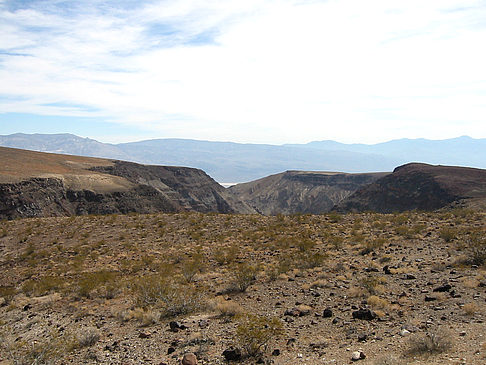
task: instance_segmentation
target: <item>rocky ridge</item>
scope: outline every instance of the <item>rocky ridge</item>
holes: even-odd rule
[[[6,148],[0,148],[0,155],[2,162],[0,173],[0,218],[36,217],[91,214],[109,214],[134,212],[143,213],[190,211],[230,213],[253,213],[252,209],[233,196],[229,195],[226,190],[201,170],[181,167],[147,166],[120,161],[51,154]]]

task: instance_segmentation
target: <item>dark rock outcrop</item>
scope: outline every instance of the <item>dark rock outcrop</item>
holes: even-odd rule
[[[417,163],[412,163],[395,168],[393,173],[381,178],[373,183],[360,189],[332,209],[342,212],[353,212],[374,211],[382,213],[388,213],[412,210],[419,210],[430,211],[449,206],[467,206],[484,205],[486,198],[486,170],[463,167],[435,166]]]

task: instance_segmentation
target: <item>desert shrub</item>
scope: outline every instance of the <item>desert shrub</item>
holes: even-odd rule
[[[443,239],[444,239],[445,242],[450,242],[456,238],[457,236],[457,230],[453,228],[445,227],[439,231],[439,237]]]
[[[410,338],[408,345],[408,349],[406,350],[406,354],[411,356],[418,355],[429,355],[438,354],[451,349],[452,345],[452,341],[449,332],[445,331],[442,329],[436,329],[436,330],[429,332],[425,334],[415,336]]]
[[[232,289],[239,292],[245,292],[249,286],[253,284],[256,280],[256,276],[259,270],[257,266],[245,263],[242,263],[235,266],[233,270],[233,276]]]
[[[213,254],[213,257],[216,262],[220,265],[230,264],[234,262],[238,256],[239,254],[239,248],[235,245],[231,245],[233,246],[225,247],[221,247],[215,250]]]
[[[99,331],[96,329],[91,327],[89,328],[83,329],[81,333],[77,335],[78,346],[82,348],[85,347],[90,347],[92,346],[99,341],[100,337]]]
[[[394,230],[396,234],[406,238],[409,239],[413,238],[414,234],[413,230],[406,225],[398,225]]]
[[[236,336],[239,344],[246,352],[248,356],[253,357],[258,355],[262,352],[266,350],[267,345],[273,340],[280,336],[284,333],[282,322],[277,318],[271,318],[264,316],[249,314],[239,316],[236,331]]]
[[[68,334],[63,334],[62,336],[58,333],[52,332],[48,334],[46,339],[31,342],[29,341],[15,339],[10,336],[7,331],[0,332],[0,351],[3,359],[7,360],[7,363],[17,364],[21,365],[28,364],[45,365],[57,363],[64,355],[73,351],[77,346],[77,342],[75,338]]]
[[[302,238],[297,241],[296,246],[299,250],[301,252],[306,252],[313,248],[314,247],[316,243],[310,239]]]
[[[115,285],[116,275],[114,272],[102,271],[97,272],[89,273],[82,275],[76,284],[76,292],[79,296],[89,298],[95,290],[97,291],[100,296],[111,297],[115,295],[116,289]]]
[[[126,321],[130,319],[134,319],[138,321],[142,327],[146,327],[157,323],[161,317],[161,313],[158,311],[150,309],[136,308],[126,313],[120,313],[120,318],[122,321]]]
[[[202,271],[203,267],[203,262],[202,255],[194,255],[194,257],[190,259],[185,261],[182,263],[181,272],[187,283],[191,283],[193,280],[195,275],[201,271]]]
[[[335,235],[330,237],[329,242],[333,247],[336,250],[341,250],[343,247],[344,240],[343,237]]]
[[[384,289],[383,284],[386,283],[386,279],[384,277],[375,275],[370,275],[368,276],[362,277],[359,281],[361,287],[367,291],[370,295],[375,295],[380,293],[384,291]]]
[[[7,304],[10,303],[13,298],[16,294],[17,292],[14,286],[0,286],[0,298],[4,297],[6,305]]]
[[[53,291],[58,291],[62,287],[64,282],[61,278],[52,276],[46,276],[36,279],[32,279],[25,281],[22,285],[22,289],[21,289],[23,293],[29,296],[40,296],[45,295]]]
[[[156,274],[140,278],[132,283],[131,288],[134,295],[135,304],[143,309],[156,308],[161,309],[161,317],[173,317],[179,315],[189,314],[201,309],[204,305],[203,296],[200,292],[190,285],[182,285],[161,275]]]
[[[365,255],[375,251],[376,250],[382,247],[386,241],[382,238],[379,238],[366,242],[363,248],[360,252],[361,255]]]
[[[301,269],[308,269],[317,267],[322,266],[327,257],[327,255],[323,253],[317,252],[314,252],[310,253],[300,253],[296,258],[297,267]]]
[[[340,214],[336,212],[331,212],[326,215],[331,223],[338,223],[342,221],[343,220],[343,216]]]

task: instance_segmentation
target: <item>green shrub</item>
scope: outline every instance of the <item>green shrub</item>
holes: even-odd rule
[[[48,294],[53,291],[57,291],[60,290],[64,283],[63,279],[58,277],[50,276],[44,276],[46,277],[41,277],[37,279],[32,279],[25,281],[22,285],[22,292],[29,296],[40,296]]]
[[[453,228],[451,228],[445,227],[440,230],[439,235],[440,238],[444,239],[445,242],[450,242],[456,238],[457,236],[457,230]]]
[[[274,340],[284,333],[282,322],[277,318],[272,318],[250,314],[239,316],[236,331],[237,341],[250,357],[253,357],[258,355],[265,350],[270,341]]]
[[[132,291],[134,295],[134,299],[137,306],[145,309],[150,308],[160,308],[162,317],[173,317],[179,315],[183,315],[195,312],[201,309],[204,304],[203,297],[200,291],[189,285],[182,285],[168,279],[167,276],[158,275],[144,276],[132,283]]]
[[[256,280],[256,276],[259,270],[256,266],[245,263],[235,265],[233,272],[233,289],[239,292],[245,292],[249,286],[253,284]]]

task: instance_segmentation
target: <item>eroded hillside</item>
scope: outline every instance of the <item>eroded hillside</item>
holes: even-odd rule
[[[201,170],[182,167],[148,166],[119,161],[27,151],[0,147],[0,218],[58,216],[92,214],[175,212],[189,210],[203,212],[236,213],[251,213],[255,211],[229,194],[226,190]]]

